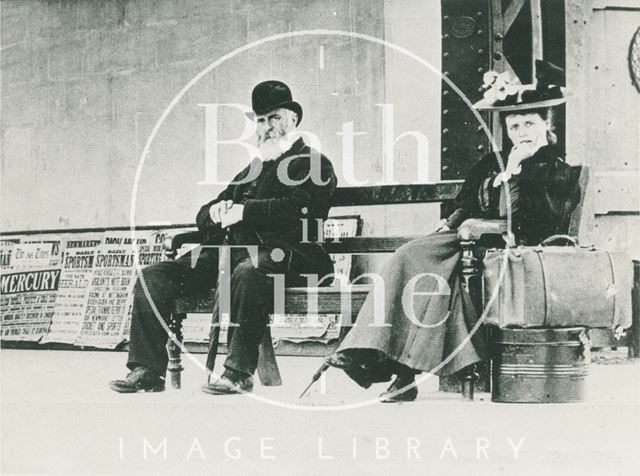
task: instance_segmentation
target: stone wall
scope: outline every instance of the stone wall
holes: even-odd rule
[[[264,42],[227,59],[197,82],[177,103],[159,129],[142,166],[140,156],[157,121],[178,92],[202,70],[231,51],[272,35],[305,30],[327,29],[364,34],[394,42],[438,64],[440,55],[439,2],[364,0],[250,1],[168,0],[98,0],[70,1],[5,0],[1,2],[2,84],[2,230],[120,226],[129,224],[132,207],[135,223],[192,223],[198,207],[217,193],[222,187],[204,184],[204,110],[201,103],[250,103],[251,88],[259,81],[274,78],[287,82],[306,113],[301,128],[315,133],[342,178],[342,124],[353,121],[355,131],[367,133],[355,138],[356,177],[372,182],[381,179],[381,102],[394,102],[397,136],[409,128],[423,132],[430,138],[430,169],[435,179],[439,172],[439,77],[415,65],[400,53],[372,42],[346,36],[311,34]],[[229,180],[249,159],[243,147],[222,144],[219,149],[219,177]],[[392,233],[408,227],[424,229],[429,224],[399,220],[397,214],[364,212],[370,214],[371,232]],[[403,137],[397,144],[400,179],[415,176],[415,140]],[[220,110],[219,139],[238,137],[244,124],[243,115],[231,107]]]

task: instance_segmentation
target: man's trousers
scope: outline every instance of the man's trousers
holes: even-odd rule
[[[288,286],[306,285],[306,279],[298,273],[289,271],[290,261],[285,253],[279,252],[272,254],[271,250],[254,247],[253,257],[244,248],[233,248],[230,253],[219,253],[219,249],[208,249],[201,252],[193,267],[193,252],[176,260],[160,262],[142,269],[142,278],[137,280],[134,289],[129,357],[127,365],[131,370],[140,364],[164,376],[169,362],[166,347],[168,335],[161,322],[167,323],[173,311],[175,299],[183,296],[206,292],[214,288],[218,282],[222,285],[230,285],[229,303],[219,302],[220,288],[216,294],[216,307],[222,312],[230,305],[229,311],[231,323],[228,335],[228,353],[224,366],[251,376],[257,368],[259,346],[274,308],[274,279],[268,275],[284,275]],[[225,281],[223,274],[218,281],[218,270],[226,268],[224,260],[228,260],[230,279]],[[219,269],[218,258],[219,254],[223,263]]]

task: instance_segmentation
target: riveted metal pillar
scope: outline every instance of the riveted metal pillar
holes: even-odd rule
[[[462,97],[444,78],[442,84],[442,100],[441,123],[442,128],[441,173],[442,179],[455,179],[464,178],[474,162],[488,150],[489,141],[478,120],[470,109],[470,104],[481,98],[480,90],[483,74],[490,68],[490,25],[489,0],[442,0],[442,62],[443,74],[462,92]],[[485,121],[488,116],[483,112]]]
[[[441,143],[441,178],[447,180],[465,178],[472,165],[490,149],[488,138],[480,122],[471,109],[471,105],[482,97],[480,88],[484,74],[491,66],[490,15],[489,0],[442,0],[442,70],[447,79],[442,80]],[[460,391],[460,379],[456,376],[440,378],[440,389],[446,391]],[[479,381],[478,391],[488,391],[484,381]],[[480,113],[491,130],[488,113]],[[447,216],[451,211],[443,204],[442,215]]]

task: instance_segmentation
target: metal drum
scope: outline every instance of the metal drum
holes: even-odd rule
[[[552,329],[492,329],[493,364],[492,369],[492,401],[510,403],[558,403],[583,401],[585,390],[585,378],[588,372],[589,356],[589,341],[584,327]]]

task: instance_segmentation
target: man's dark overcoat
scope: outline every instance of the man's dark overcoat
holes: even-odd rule
[[[317,220],[326,219],[337,180],[330,161],[298,139],[289,150],[274,160],[262,162],[256,159],[236,176],[231,184],[214,200],[204,205],[197,214],[197,226],[205,238],[204,245],[253,245],[258,252],[256,260],[252,260],[246,249],[232,249],[230,256],[214,248],[201,249],[174,260],[161,262],[144,268],[134,290],[128,368],[143,366],[161,375],[165,374],[168,362],[166,349],[167,331],[161,320],[167,321],[172,313],[175,300],[180,297],[209,291],[218,284],[219,259],[229,259],[230,319],[237,327],[230,327],[228,337],[229,352],[224,367],[249,375],[253,374],[257,365],[259,344],[266,332],[269,315],[274,309],[274,279],[269,275],[283,275],[288,285],[306,285],[306,279],[302,274],[318,275],[319,280],[334,269],[328,255],[316,241]],[[242,220],[226,229],[213,223],[209,215],[210,206],[222,200],[228,200],[244,205]],[[214,327],[207,366],[213,369],[219,327]],[[216,322],[220,310],[219,287],[217,286],[213,314]],[[260,174],[253,173],[258,166]]]

